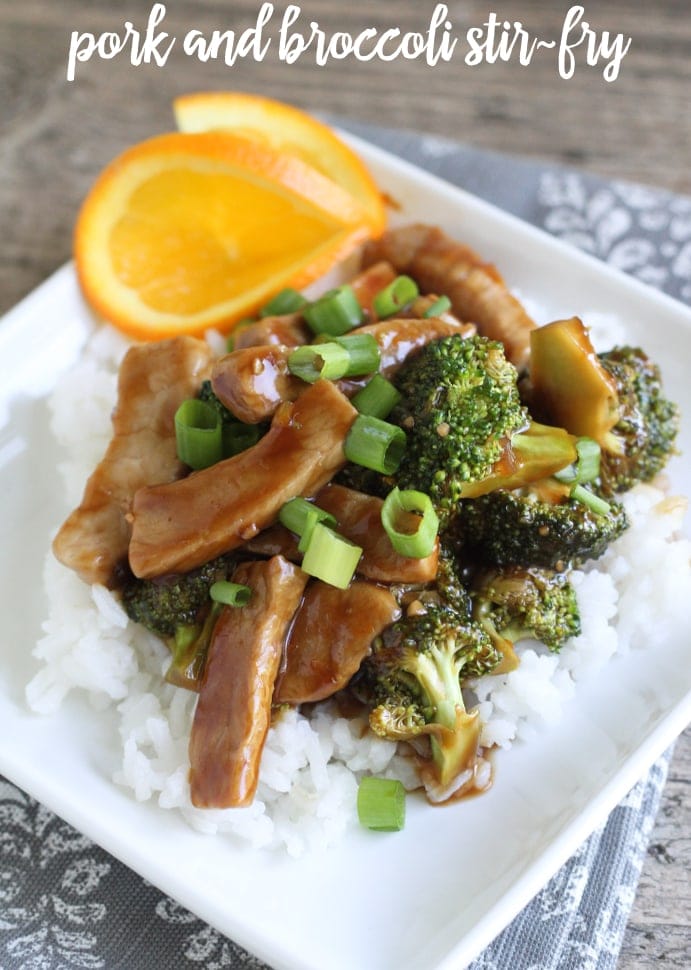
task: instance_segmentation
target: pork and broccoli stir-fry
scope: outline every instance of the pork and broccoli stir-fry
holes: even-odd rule
[[[494,268],[435,228],[417,225],[391,231],[365,248],[362,269],[353,281],[312,302],[286,290],[255,320],[235,329],[231,351],[215,358],[205,342],[187,336],[130,348],[121,366],[112,442],[86,487],[82,503],[65,522],[53,543],[56,557],[90,583],[103,583],[118,593],[129,616],[165,641],[171,653],[168,680],[199,693],[189,747],[191,799],[201,807],[232,807],[252,802],[266,730],[285,705],[310,705],[335,697],[368,711],[372,732],[408,744],[430,801],[443,801],[481,786],[480,720],[468,687],[482,674],[510,672],[520,664],[516,642],[533,637],[555,652],[580,631],[579,606],[569,577],[573,568],[598,557],[628,527],[620,493],[658,474],[674,450],[679,414],[662,392],[659,370],[639,348],[618,347],[597,356],[578,317],[537,328]]]

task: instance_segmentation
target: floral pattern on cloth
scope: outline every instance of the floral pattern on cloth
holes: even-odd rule
[[[525,970],[615,970],[621,945],[667,774],[669,756],[665,756],[653,766],[647,779],[638,783],[608,818],[607,822],[592,834],[522,912],[487,948],[480,957],[471,963],[468,970],[504,970],[508,967]]]
[[[148,970],[152,967],[174,967],[178,970],[266,970],[266,965],[143,880],[9,782],[0,780],[0,966],[4,970]],[[614,970],[668,768],[669,753],[662,757],[611,814],[606,823],[590,836],[544,888],[468,969],[473,970],[563,970]]]
[[[0,778],[0,970],[71,970],[75,968],[127,970],[173,967],[183,970],[263,970],[266,965],[170,899],[11,784]],[[672,296],[691,302],[691,200],[635,185],[607,182],[564,169],[550,168],[457,144],[449,139],[357,125],[342,126],[493,203]],[[668,769],[668,752],[504,931],[469,966],[473,970],[614,970]]]
[[[577,173],[549,171],[543,174],[539,183],[538,202],[545,209],[541,224],[548,232],[644,282],[686,302],[691,302],[691,199],[672,196],[666,192],[621,182],[610,183],[593,188]]]
[[[107,900],[102,895],[104,878],[111,872],[112,864],[91,842],[8,782],[2,781],[0,785],[0,937],[5,955],[2,965],[37,970],[65,967],[96,968],[105,966],[99,947],[98,934],[104,923],[108,912]]]

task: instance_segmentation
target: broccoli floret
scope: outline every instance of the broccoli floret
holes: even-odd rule
[[[611,542],[622,534],[629,524],[622,504],[614,501],[608,502],[609,510],[604,513],[595,512],[585,504],[567,496],[554,501],[549,497],[549,488],[541,490],[537,484],[516,490],[497,490],[489,494],[461,503],[454,530],[457,541],[470,557],[487,564],[501,565],[514,564],[560,570],[586,560],[599,558]]]
[[[462,617],[469,618],[472,610],[472,603],[466,584],[461,563],[455,552],[449,543],[442,541],[440,545],[439,556],[435,586],[438,595],[442,603]]]
[[[616,383],[620,418],[605,441],[601,458],[601,485],[603,493],[610,494],[626,491],[638,482],[651,480],[662,470],[673,453],[679,426],[679,411],[676,405],[664,397],[659,367],[639,348],[619,347],[599,355],[600,361]]]
[[[392,489],[394,483],[392,478],[354,463],[348,463],[334,478],[334,482],[348,488],[384,499]]]
[[[129,617],[163,639],[171,651],[172,660],[165,678],[173,683],[197,689],[206,651],[219,610],[210,598],[209,591],[214,582],[225,579],[232,570],[234,562],[230,557],[222,556],[186,574],[176,574],[150,579],[139,579],[130,575],[121,591],[122,603]]]
[[[233,561],[224,555],[186,574],[172,574],[151,579],[139,579],[132,576],[122,589],[122,603],[129,617],[163,638],[174,636],[178,628],[195,624],[201,609],[208,604],[210,587],[214,582],[226,578]]]
[[[371,654],[363,662],[358,677],[360,696],[368,697],[371,705],[370,724],[376,734],[396,740],[410,740],[421,735],[429,735],[435,783],[444,791],[464,772],[473,769],[476,763],[481,725],[477,711],[467,712],[462,692],[462,682],[467,678],[479,676],[492,670],[502,657],[490,638],[477,624],[446,607],[428,604],[425,612],[403,618],[392,625],[375,641]]]
[[[416,609],[423,610],[429,607],[442,608],[453,611],[465,622],[470,621],[472,610],[472,601],[467,585],[469,578],[466,574],[466,569],[450,544],[442,540],[439,547],[439,556],[436,576],[432,582],[408,584],[392,584],[389,588],[396,599],[401,610],[407,613]]]
[[[502,344],[479,336],[467,338],[455,335],[430,343],[418,354],[405,363],[393,381],[403,397],[389,418],[406,430],[407,446],[394,480],[399,487],[421,490],[430,496],[444,524],[455,514],[459,501],[501,487],[512,487],[549,474],[568,465],[575,455],[574,439],[563,430],[533,423],[520,398],[516,370],[506,359]]]
[[[399,370],[394,382],[403,398],[389,418],[407,431],[407,447],[396,477],[401,488],[414,488],[426,492],[440,508],[453,508],[463,494],[462,483],[487,478],[502,455],[506,438],[528,425],[528,415],[519,398],[515,368],[507,361],[501,344],[481,337],[462,338],[459,334],[430,343]]]
[[[473,617],[490,636],[507,660],[513,653],[513,645],[523,639],[536,639],[545,644],[551,651],[558,652],[567,640],[579,634],[581,629],[579,608],[576,593],[565,572],[515,566],[509,566],[502,569],[482,570],[475,576],[472,589]]]

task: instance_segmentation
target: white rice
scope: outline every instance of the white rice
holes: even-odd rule
[[[283,847],[292,855],[336,843],[356,821],[355,796],[359,779],[365,772],[399,778],[412,790],[418,783],[413,767],[393,743],[371,736],[362,720],[340,717],[334,705],[323,704],[310,719],[293,710],[283,714],[271,728],[263,754],[257,797],[251,807],[231,810],[197,810],[189,797],[187,747],[196,694],[170,686],[162,679],[170,657],[163,643],[129,620],[115,596],[102,586],[88,587],[49,555],[43,573],[50,609],[34,654],[41,666],[25,691],[30,708],[44,715],[54,713],[72,689],[86,691],[94,707],[115,711],[123,756],[113,778],[141,801],[153,800],[162,808],[178,810],[193,828],[211,834],[223,833],[256,847]],[[639,486],[624,497],[632,527],[595,563],[574,574],[582,616],[582,633],[555,655],[534,642],[522,645],[520,667],[510,674],[485,677],[475,685],[485,744],[507,747],[558,718],[579,681],[604,665],[615,653],[663,643],[684,618],[691,595],[691,542],[679,535],[685,504],[652,486]],[[96,332],[75,368],[61,380],[50,398],[52,432],[67,454],[61,470],[69,504],[78,505],[85,481],[103,453],[111,433],[110,416],[115,401],[117,368],[127,345],[117,333],[104,326]],[[664,570],[666,584],[651,585]],[[78,430],[73,421],[75,410],[81,417]]]

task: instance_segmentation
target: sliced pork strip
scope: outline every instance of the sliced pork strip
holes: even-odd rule
[[[306,389],[295,403],[282,405],[274,417],[270,430],[256,445],[235,456],[173,483],[139,490],[134,497],[132,537],[129,548],[129,561],[134,574],[143,578],[174,572],[185,572],[243,544],[275,520],[282,505],[295,496],[311,496],[321,489],[346,463],[343,446],[346,435],[358,412],[330,381],[319,381]]]
[[[243,422],[253,425],[269,419],[282,401],[294,401],[305,387],[305,383],[289,372],[287,361],[291,348],[280,346],[255,346],[233,351],[217,360],[214,365],[211,379],[214,392],[224,405]]]
[[[113,436],[104,456],[88,480],[81,503],[65,521],[54,540],[53,551],[58,560],[78,573],[85,582],[116,586],[119,565],[126,560],[131,531],[128,517],[135,492],[143,486],[170,482],[180,477],[185,470],[177,458],[174,421],[174,415],[182,401],[197,394],[199,387],[210,371],[211,354],[206,342],[184,336],[130,348],[123,359],[119,372],[117,404],[113,415]]]
[[[248,605],[241,608],[225,607],[217,621],[209,648],[189,742],[191,799],[195,806],[203,808],[240,807],[251,803],[256,790],[262,751],[270,724],[273,691],[289,627],[301,600],[308,576],[280,556],[266,561],[241,564],[234,572],[233,581],[247,586],[253,591]]]
[[[453,240],[437,227],[415,224],[387,232],[380,239],[367,243],[363,255],[363,263],[366,267],[383,259],[390,261],[399,272],[407,273],[415,279],[422,291],[442,293],[449,297],[455,314],[462,320],[476,323],[480,333],[505,345],[507,358],[519,368],[525,367],[529,353],[530,332],[536,325],[518,300],[512,295],[495,267],[482,261],[471,248]]]
[[[369,651],[373,639],[401,614],[394,596],[387,589],[367,582],[355,581],[345,591],[315,580],[307,588],[302,603],[295,616],[287,642],[285,663],[279,675],[274,692],[274,702],[297,704],[323,700],[346,686]]]

